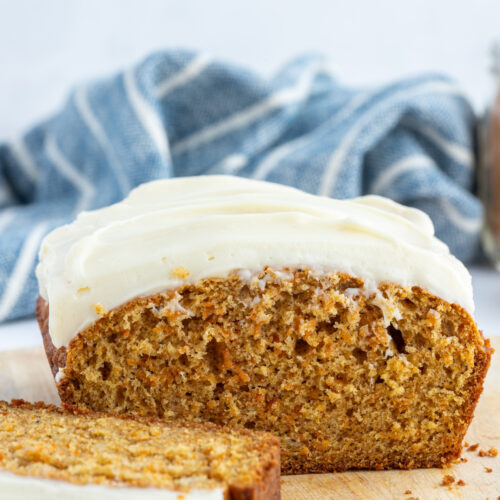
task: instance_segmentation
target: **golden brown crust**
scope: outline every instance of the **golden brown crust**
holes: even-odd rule
[[[278,445],[274,448],[271,459],[267,463],[263,464],[262,480],[252,487],[230,486],[229,491],[229,496],[230,500],[281,500],[281,474],[279,440]]]
[[[461,449],[461,443],[470,422],[479,397],[482,391],[483,380],[488,369],[492,350],[488,342],[478,330],[467,312],[457,305],[448,303],[417,287],[409,290],[389,284],[381,287],[382,294],[390,298],[409,314],[407,318],[390,323],[396,325],[394,343],[390,342],[394,351],[397,347],[398,328],[404,332],[410,349],[417,351],[421,346],[424,353],[420,357],[425,357],[425,345],[431,351],[437,345],[436,352],[446,356],[448,347],[443,342],[452,340],[449,350],[455,357],[441,362],[434,360],[436,366],[441,365],[444,376],[445,365],[453,369],[462,363],[467,367],[468,373],[460,393],[450,399],[457,404],[455,418],[449,415],[439,417],[443,412],[436,406],[436,417],[431,417],[425,422],[432,434],[433,418],[444,419],[442,423],[437,419],[436,424],[444,429],[446,424],[454,430],[443,433],[440,446],[435,446],[436,451],[426,451],[417,445],[425,445],[425,437],[421,444],[410,440],[406,449],[396,441],[398,452],[392,454],[389,449],[360,457],[356,447],[346,448],[344,453],[338,452],[333,460],[326,452],[323,460],[321,452],[316,452],[313,459],[310,451],[306,447],[303,455],[295,452],[291,455],[289,446],[284,444],[283,472],[293,474],[317,472],[340,471],[355,468],[377,469],[431,467],[440,467],[446,465],[459,456]],[[210,296],[205,291],[221,288],[229,294],[237,295],[238,290],[231,281],[215,280],[206,280],[210,284],[194,285],[171,292],[133,301],[107,314],[88,329],[80,334],[70,343],[68,357],[65,348],[55,349],[50,339],[47,326],[48,306],[40,298],[37,313],[48,357],[54,374],[68,362],[72,367],[78,357],[88,349],[85,344],[99,342],[98,338],[108,330],[112,336],[114,331],[120,332],[123,327],[122,318],[128,317],[140,310],[163,309],[175,292],[189,305],[200,295]],[[272,270],[266,270],[266,278],[270,277],[269,284],[265,291],[252,290],[249,299],[253,303],[256,297],[262,303],[293,292],[294,287],[306,287],[313,283],[324,293],[330,293],[328,286],[332,288],[332,296],[342,298],[343,290],[357,288],[362,281],[347,275],[340,275],[329,283],[314,281],[306,270],[295,271],[292,285],[283,293],[283,286],[274,280]],[[348,335],[341,342],[354,346],[353,353],[360,350],[360,364],[366,364],[366,353],[371,354],[370,349],[380,350],[380,344],[384,339],[385,329],[380,330],[380,325],[383,321],[383,315],[375,300],[361,297],[359,303],[361,321],[360,325],[368,326],[369,332],[361,351],[356,339],[347,331],[341,335]],[[393,376],[394,391],[403,390],[408,391],[409,396],[392,396],[387,392],[389,399],[383,403],[393,405],[394,420],[396,424],[400,414],[405,415],[405,406],[412,403],[407,399],[417,397],[418,391],[406,382],[397,381],[399,376],[407,370],[405,358],[411,359],[410,368],[412,363],[421,370],[425,370],[427,361],[422,364],[415,356],[419,354],[403,352],[405,356],[389,355],[382,365],[392,363],[392,372],[386,371],[385,376]],[[241,356],[237,363],[228,354],[226,349],[219,347],[221,341],[217,340],[211,362],[224,364],[232,379],[222,379],[220,373],[216,373],[217,384],[213,396],[218,398],[217,391],[221,382],[227,388],[233,379],[237,379],[242,388],[254,383],[254,375],[248,375],[254,367],[245,363]],[[88,402],[75,398],[78,373],[69,368],[70,375],[57,385],[64,404],[77,404],[81,406],[89,406]],[[202,330],[208,326],[213,329],[218,327],[220,316],[214,301],[207,300],[205,308],[193,308],[199,316],[197,328]],[[272,407],[275,403],[282,408],[286,408],[285,393],[274,391],[274,396],[264,401],[267,414],[264,418],[269,419],[269,415],[276,415],[279,421],[289,417],[286,409],[274,411]],[[182,330],[183,322],[193,320],[176,313],[168,313],[157,328],[164,328],[168,339],[177,335],[177,323]],[[254,424],[245,419],[245,415],[233,419],[227,411],[216,414],[219,406],[214,406],[214,410],[208,418],[219,423],[228,423],[240,425]],[[261,335],[260,324],[262,314],[257,310],[259,306],[242,314],[250,323],[254,322],[255,336]],[[439,401],[447,401],[442,394],[453,390],[453,386],[442,381],[433,388],[437,392]],[[396,430],[389,433],[385,430],[385,442],[390,443],[392,438],[403,442],[406,438],[404,429],[400,432]],[[179,381],[168,372],[163,386],[167,392],[179,386]],[[258,424],[257,428],[266,429],[279,434],[278,425],[268,420],[266,424]],[[166,407],[177,418],[189,418],[191,410],[176,410]],[[309,358],[315,356],[316,351],[303,342],[305,353],[302,357]],[[427,337],[422,340],[417,332],[411,332],[415,322],[421,325],[422,331]],[[426,316],[428,310],[441,316],[437,324]],[[310,317],[296,315],[296,325]],[[246,412],[247,401],[242,408],[234,407],[230,410]],[[345,425],[359,424],[350,416],[346,421]],[[132,344],[135,334],[132,327],[130,332],[126,330]],[[148,364],[148,374],[155,374],[152,364]],[[221,330],[221,336],[229,335],[225,325]],[[299,305],[299,309],[305,309],[308,303],[304,302]],[[226,301],[221,309],[227,312],[228,308]],[[297,332],[290,330],[289,335],[298,336]],[[237,397],[236,389],[232,389],[231,395]],[[198,420],[206,419],[200,411]],[[156,411],[152,408],[144,408],[145,412]],[[306,398],[307,390],[304,384],[303,394]],[[359,326],[354,335],[360,336]],[[341,384],[345,386],[347,382],[339,379]],[[277,305],[268,308],[276,310]],[[234,336],[230,342],[236,343]],[[288,435],[286,430],[281,437]],[[126,385],[127,375],[123,381]],[[378,403],[373,402],[375,409]],[[411,309],[417,308],[413,314]],[[307,436],[303,442],[307,444]],[[249,290],[243,290],[247,295]],[[299,304],[299,297],[295,303]],[[463,403],[456,403],[463,399]],[[321,446],[315,442],[314,446]],[[159,408],[162,412],[167,410]],[[142,379],[137,379],[140,384]]]
[[[160,419],[151,417],[141,417],[134,415],[114,415],[73,407],[62,408],[42,402],[29,403],[21,399],[13,399],[10,403],[0,400],[0,413],[3,409],[4,416],[9,408],[28,410],[43,410],[50,414],[83,416],[91,419],[110,418],[149,424],[165,424],[170,429],[178,428],[195,430],[209,433],[224,432],[230,432],[234,435],[250,437],[258,446],[264,460],[259,464],[260,469],[248,472],[248,475],[257,478],[251,485],[228,484],[227,494],[228,500],[280,500],[280,457],[279,440],[271,434],[245,429],[228,429],[208,422],[202,423],[170,421],[164,421]],[[0,453],[0,468],[6,468],[5,461],[6,457]],[[52,450],[56,450],[54,443],[46,443],[52,446]],[[144,486],[144,484],[132,483],[128,485]],[[19,442],[16,448],[21,447],[23,443]],[[32,441],[28,443],[28,447],[32,448]],[[51,425],[48,418],[46,425]],[[14,472],[23,473],[20,469]],[[27,435],[30,429],[25,429]]]

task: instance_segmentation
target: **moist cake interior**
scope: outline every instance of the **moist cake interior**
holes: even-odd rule
[[[281,439],[283,473],[321,472],[357,468],[406,468],[440,466],[459,456],[462,440],[477,402],[491,352],[469,314],[460,306],[448,303],[418,287],[404,288],[387,282],[372,290],[360,279],[343,273],[319,274],[304,269],[266,270],[250,279],[234,274],[229,277],[205,279],[168,292],[134,300],[109,312],[98,308],[100,319],[76,336],[67,347],[54,348],[47,330],[47,304],[41,299],[38,312],[48,356],[58,380],[63,403],[83,408],[237,426],[274,432]]]

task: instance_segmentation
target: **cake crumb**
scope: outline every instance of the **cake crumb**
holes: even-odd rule
[[[407,495],[413,494],[412,493],[412,491],[408,489],[405,491],[406,496]]]
[[[457,483],[458,486],[465,486],[466,484],[461,478]]]
[[[476,443],[476,444],[468,446],[467,451],[473,452],[476,451],[479,446],[479,443]]]
[[[445,475],[442,480],[442,486],[447,486],[452,484],[455,482],[455,478],[453,476],[449,475]]]
[[[486,467],[484,467],[484,468],[487,473],[491,473],[492,472],[492,468]]]
[[[101,317],[105,316],[108,312],[102,305],[102,304],[97,303],[99,304],[94,304],[94,309],[96,313],[99,317]]]
[[[480,450],[478,454],[481,457],[495,457],[498,455],[498,451],[495,447],[491,447],[487,450]]]
[[[432,309],[429,309],[427,317],[432,320],[438,320],[440,316],[439,312],[431,308]]]
[[[190,275],[190,271],[187,269],[183,267],[177,267],[177,268],[172,271],[172,272],[176,277],[181,278],[186,278]]]
[[[464,446],[466,449],[469,445],[469,443],[468,442],[464,442]]]

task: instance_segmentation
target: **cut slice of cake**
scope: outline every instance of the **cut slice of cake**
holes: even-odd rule
[[[68,411],[41,403],[33,405],[18,400],[9,404],[0,400],[0,499],[41,500],[59,498],[76,500],[92,498],[109,499],[219,500],[278,500],[280,496],[279,440],[269,434],[252,431],[221,428],[211,424],[187,424],[127,416],[120,417],[77,410]]]
[[[155,181],[137,188],[121,203],[79,216],[75,222],[51,232],[42,244],[38,274],[41,295],[37,311],[45,347],[63,403],[97,410],[204,421],[270,431],[281,437],[283,473],[319,472],[357,468],[403,468],[441,466],[456,458],[479,396],[490,359],[490,348],[474,322],[471,280],[467,270],[434,235],[432,223],[424,213],[375,196],[342,201],[317,197],[288,187],[231,177],[216,176]]]

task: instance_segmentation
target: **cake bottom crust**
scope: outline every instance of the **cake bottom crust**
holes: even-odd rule
[[[40,298],[36,311],[46,351],[63,404],[103,411],[138,414],[238,426],[269,431],[280,437],[282,452],[282,474],[318,473],[354,469],[374,469],[440,467],[459,457],[462,439],[470,423],[490,361],[491,349],[467,311],[417,287],[405,288],[387,282],[374,290],[369,290],[360,278],[341,273],[319,275],[307,270],[266,270],[248,281],[236,275],[224,279],[213,278],[148,297],[135,299],[111,311],[101,311],[100,319],[77,335],[67,347],[55,348],[48,333],[48,304]]]

